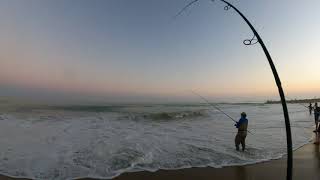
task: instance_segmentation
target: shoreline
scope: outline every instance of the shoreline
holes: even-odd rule
[[[142,171],[138,172],[130,172],[124,173],[112,179],[115,180],[146,180],[150,179],[159,180],[163,179],[170,180],[180,179],[187,180],[199,179],[202,180],[223,179],[234,180],[252,180],[256,179],[263,180],[265,179],[280,180],[286,179],[286,157],[281,157],[283,158],[248,165],[240,166],[229,166],[220,168],[206,167],[198,167],[174,170],[159,170],[155,172]],[[320,179],[320,146],[312,143],[314,142],[310,142],[294,151],[293,158],[293,179],[301,179],[316,180]],[[98,180],[93,178],[82,178],[81,180]]]
[[[228,166],[220,168],[206,167],[196,167],[172,170],[158,170],[154,172],[147,171],[127,172],[123,173],[116,177],[112,178],[112,180],[148,180],[152,179],[157,180],[163,180],[161,179],[172,180],[180,179],[187,180],[192,180],[196,179],[203,180],[222,179],[239,180],[252,180],[257,179],[261,180],[266,179],[270,180],[285,179],[286,177],[286,157],[279,158],[281,159],[269,160],[253,164],[245,165]],[[297,149],[293,152],[293,179],[302,179],[315,180],[320,179],[320,146],[314,144],[314,137],[313,140]],[[0,175],[0,180],[28,180],[28,178],[15,178],[4,175]],[[101,180],[101,178],[74,178],[78,180]]]
[[[160,180],[164,179],[169,180],[183,179],[184,180],[192,180],[197,179],[201,180],[224,179],[222,178],[233,180],[253,180],[257,179],[262,180],[266,179],[267,180],[281,180],[286,179],[287,157],[285,153],[282,157],[263,161],[251,164],[241,165],[236,165],[224,166],[220,168],[208,167],[194,167],[178,169],[160,169],[156,171],[147,171],[125,172],[113,178],[108,178],[112,180]],[[314,144],[316,137],[313,133],[312,136],[307,143],[294,150],[293,155],[293,179],[300,179],[305,178],[309,180],[320,180],[320,146]],[[77,180],[106,180],[106,178],[77,178]],[[320,132],[317,137],[320,141]],[[312,128],[310,128],[310,132],[312,132]],[[318,164],[318,167],[313,165]]]

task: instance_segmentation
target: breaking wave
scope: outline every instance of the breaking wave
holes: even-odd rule
[[[249,128],[253,135],[248,135],[247,140],[248,149],[244,153],[235,151],[233,143],[235,134],[234,123],[222,114],[203,105],[133,105],[111,106],[33,106],[16,108],[9,111],[0,111],[0,173],[15,177],[22,177],[51,180],[60,179],[71,179],[81,177],[110,178],[117,176],[123,172],[140,171],[144,170],[153,171],[160,169],[176,169],[190,167],[198,167],[209,166],[218,168],[226,166],[251,164],[281,157],[286,153],[286,146],[283,116],[280,105],[234,104],[219,104],[231,116],[237,118],[242,111],[248,112]],[[312,132],[307,128],[313,126],[313,119],[306,110],[297,105],[289,105],[293,138],[293,144],[295,149],[309,142]]]

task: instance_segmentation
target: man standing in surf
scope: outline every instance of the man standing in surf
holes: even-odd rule
[[[239,121],[235,124],[236,128],[238,128],[238,132],[235,138],[235,142],[236,150],[239,151],[239,146],[241,143],[242,147],[242,151],[246,150],[245,149],[245,140],[247,135],[248,119],[246,118],[246,114],[247,113],[243,112],[241,113],[241,117]]]
[[[309,108],[309,112],[311,116],[312,115],[312,111],[313,107],[312,108],[312,103],[310,101],[308,108]]]
[[[314,132],[319,132],[320,128],[319,130],[319,122],[320,110],[320,106],[319,108],[317,103],[315,103],[314,108],[314,114],[315,120],[316,130],[315,128]]]

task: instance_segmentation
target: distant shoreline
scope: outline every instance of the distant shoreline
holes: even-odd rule
[[[313,103],[320,102],[320,98],[314,98],[312,99],[300,99],[288,100],[285,102],[289,103],[293,103],[291,104],[298,103]],[[265,103],[266,104],[279,104],[282,102],[280,101],[267,100]]]

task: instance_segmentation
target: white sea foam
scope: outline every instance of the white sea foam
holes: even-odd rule
[[[286,138],[282,110],[280,105],[247,104],[230,105],[226,104],[219,106],[233,117],[239,117],[239,113],[243,111],[247,112],[249,121],[249,128],[253,135],[248,133],[247,142],[248,149],[244,153],[235,151],[234,144],[234,138],[236,131],[231,120],[227,119],[224,115],[203,105],[161,105],[139,106],[103,106],[97,107],[93,106],[87,107],[78,106],[60,107],[32,107],[16,108],[0,112],[0,173],[16,177],[25,177],[37,179],[69,179],[81,177],[112,178],[124,172],[139,171],[143,170],[154,171],[161,169],[176,169],[190,167],[200,167],[209,166],[218,168],[226,166],[251,164],[278,158],[286,153]],[[298,148],[308,142],[311,136],[310,128],[313,124],[313,120],[305,108],[299,105],[289,105],[294,148]]]

